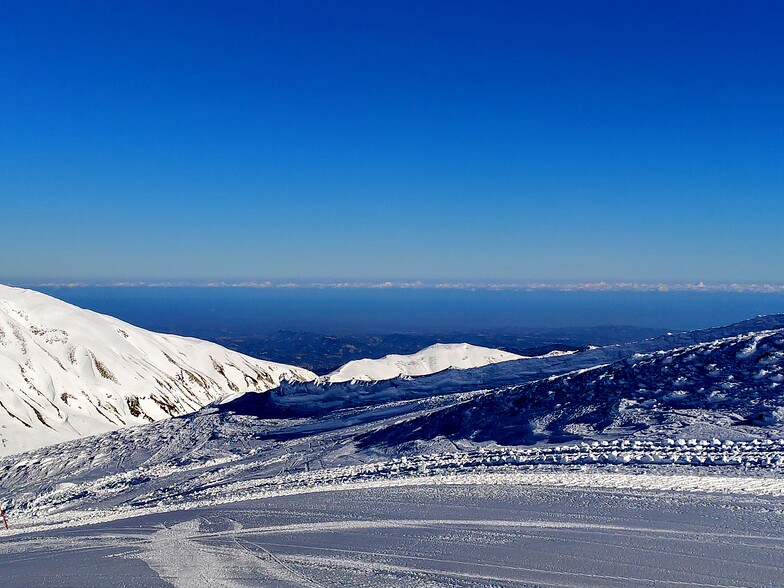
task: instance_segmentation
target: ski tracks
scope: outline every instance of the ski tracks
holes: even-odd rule
[[[242,525],[231,520],[233,529],[216,540],[204,535],[199,519],[194,519],[168,527],[164,526],[150,537],[150,541],[134,557],[141,559],[163,580],[178,588],[237,588],[249,586],[320,586],[282,561],[268,550],[236,536],[237,531],[241,531]]]

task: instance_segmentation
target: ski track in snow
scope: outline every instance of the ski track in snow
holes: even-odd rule
[[[141,553],[135,556],[143,560],[164,580],[179,588],[233,588],[247,585],[247,581],[279,580],[294,582],[301,578],[273,557],[260,556],[245,548],[232,531],[225,543],[210,541],[206,543],[198,520],[192,520],[161,529],[153,534]]]
[[[340,468],[268,479],[260,479],[206,486],[179,499],[149,500],[136,500],[138,504],[101,508],[99,499],[91,500],[89,509],[62,507],[49,514],[43,508],[27,514],[23,511],[17,513],[10,534],[26,533],[120,520],[144,515],[206,508],[251,500],[316,493],[382,488],[426,486],[464,486],[469,485],[590,489],[596,491],[629,491],[784,497],[784,477],[777,475],[722,475],[714,471],[702,475],[666,472],[659,473],[649,470],[610,472],[587,466],[570,470],[543,471],[534,469],[489,472],[486,467],[471,467],[466,472],[461,464],[457,470],[447,466],[449,456],[439,456],[427,466],[453,473],[420,475],[399,471],[400,461],[393,464],[374,464],[361,473],[362,468]]]
[[[503,485],[471,484],[444,485],[440,479],[422,480],[422,485],[353,488],[261,500],[174,513],[158,513],[127,521],[123,526],[108,524],[0,540],[0,555],[11,575],[3,584],[13,588],[30,585],[22,579],[24,569],[51,567],[52,585],[73,587],[58,570],[79,558],[95,571],[127,561],[123,572],[139,578],[143,561],[162,583],[115,580],[114,585],[141,586],[251,586],[280,587],[324,586],[509,587],[707,587],[776,586],[784,573],[782,561],[784,512],[776,499],[691,493],[607,491]]]

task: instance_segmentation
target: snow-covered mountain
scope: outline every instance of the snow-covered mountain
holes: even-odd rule
[[[255,359],[197,339],[153,333],[111,317],[84,310],[38,292],[0,285],[0,455],[12,453],[114,429],[127,425],[149,422],[194,411],[214,401],[247,391],[263,391],[276,386],[284,379],[302,381],[315,379],[315,374],[301,368]]]
[[[449,371],[424,377],[367,383],[285,385],[262,393],[250,393],[177,419],[169,419],[0,459],[0,499],[33,516],[69,507],[80,514],[97,505],[153,508],[190,501],[232,501],[283,488],[293,490],[338,482],[497,469],[544,468],[578,464],[630,468],[735,467],[737,472],[766,471],[777,477],[784,467],[784,314],[715,329],[703,330],[616,347],[590,350],[560,357],[514,361],[466,371]],[[514,370],[517,382],[508,384]]]
[[[523,356],[499,350],[463,343],[457,344],[435,344],[410,355],[388,355],[379,359],[364,359],[351,361],[320,380],[329,383],[334,383],[350,381],[376,381],[387,380],[403,376],[423,376],[451,369],[466,369],[480,367],[491,364],[519,359],[523,359]]]
[[[670,334],[636,342],[590,348],[577,352],[563,352],[490,364],[483,367],[458,370],[446,370],[436,373],[412,378],[398,377],[390,380],[329,382],[322,378],[305,382],[286,381],[257,401],[264,403],[268,415],[295,416],[313,416],[340,409],[378,404],[384,402],[399,401],[480,390],[497,389],[607,365],[632,357],[673,350],[729,338],[784,328],[784,313],[758,317],[726,326]]]
[[[368,434],[360,444],[375,447],[445,437],[477,441],[492,441],[508,445],[526,445],[542,441],[562,443],[589,439],[639,437],[663,439],[679,437],[704,437],[732,438],[752,430],[780,435],[784,432],[784,328],[751,333],[649,354],[636,354],[611,364],[572,372],[515,386],[506,386],[476,394],[468,401],[433,411]]]

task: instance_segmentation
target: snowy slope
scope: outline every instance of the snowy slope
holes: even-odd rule
[[[573,371],[607,365],[635,356],[676,349],[748,334],[784,328],[784,313],[757,317],[727,326],[670,334],[637,342],[589,348],[583,351],[548,355],[501,362],[480,367],[460,370],[448,370],[413,378],[395,378],[390,380],[329,382],[322,378],[305,382],[286,381],[271,391],[264,401],[269,414],[309,416],[343,408],[368,405],[397,400],[402,400],[486,389],[497,389],[568,373]]]
[[[609,365],[580,370],[519,385],[483,391],[462,402],[435,410],[372,432],[362,438],[361,445],[376,447],[380,445],[392,446],[444,436],[455,439],[498,442],[507,445],[526,445],[542,441],[563,442],[632,436],[663,439],[678,437],[733,437],[748,431],[784,433],[784,328],[737,336],[655,353],[634,355]]]
[[[523,359],[523,356],[495,349],[462,343],[458,344],[436,344],[410,355],[391,354],[379,359],[364,359],[352,361],[324,377],[322,381],[332,383],[351,381],[374,381],[387,380],[403,376],[423,376],[449,369],[463,369],[474,368],[496,363],[519,359]]]
[[[778,479],[777,496],[784,493],[784,349],[783,317],[777,315],[715,330],[693,332],[676,339],[685,345],[636,354],[631,346],[620,360],[584,367],[576,354],[559,359],[572,361],[571,370],[507,385],[509,373],[497,374],[498,365],[475,369],[473,383],[486,371],[483,385],[459,389],[434,376],[370,384],[306,386],[298,393],[290,386],[252,394],[175,419],[169,419],[0,459],[0,499],[31,515],[61,508],[86,509],[101,504],[157,507],[195,500],[232,501],[270,491],[393,477],[509,470],[579,465],[622,467],[634,472],[654,466],[682,473],[678,468],[711,467],[737,470],[730,476],[755,472]],[[355,396],[339,404],[315,393],[332,389]],[[668,346],[665,339],[644,346]],[[507,363],[528,366],[533,359]],[[742,332],[776,324],[779,328]]]
[[[291,366],[253,359],[211,343],[177,336],[152,333],[107,316],[84,310],[37,292],[0,285],[0,455],[22,451],[82,436],[105,432],[125,425],[149,422],[194,411],[216,400],[247,391],[264,391],[277,385],[283,378],[301,381],[316,378],[311,372]]]

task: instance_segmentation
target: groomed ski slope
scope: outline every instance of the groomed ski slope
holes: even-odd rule
[[[0,559],[4,568],[3,586],[20,588],[32,585],[88,588],[108,585],[181,588],[271,586],[277,587],[340,586],[453,588],[458,587],[638,588],[653,586],[731,588],[781,585],[784,519],[778,497],[749,494],[715,493],[693,481],[694,491],[681,492],[669,485],[655,490],[656,476],[638,475],[636,484],[605,487],[588,482],[590,474],[574,473],[573,479],[582,478],[582,485],[537,485],[521,476],[432,478],[403,484],[393,482],[337,487],[175,511],[127,511],[128,518],[79,527],[42,529],[35,533],[0,536]],[[96,515],[83,511],[82,526]]]
[[[0,459],[0,495],[19,524],[64,524],[85,509],[118,517],[142,509],[187,509],[284,493],[317,491],[359,484],[380,484],[441,483],[470,475],[476,484],[519,476],[524,484],[718,492],[775,496],[783,494],[784,430],[780,384],[784,352],[784,329],[733,336],[665,351],[636,355],[606,366],[578,370],[513,386],[414,397],[362,399],[357,406],[335,410],[307,405],[298,413],[295,404],[278,405],[275,391],[251,395],[187,416]]]
[[[0,497],[13,528],[0,536],[0,557],[8,570],[3,585],[92,586],[266,586],[589,587],[722,587],[777,586],[784,575],[784,512],[780,506],[784,491],[784,317],[778,315],[719,328],[555,357],[506,362],[480,368],[370,383],[290,383],[262,393],[253,393],[186,415],[0,459]]]

